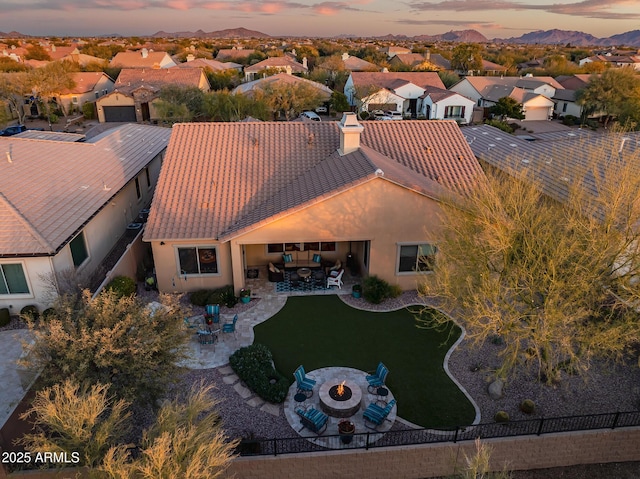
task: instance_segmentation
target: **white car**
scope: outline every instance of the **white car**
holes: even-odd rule
[[[389,117],[393,120],[402,120],[403,118],[403,116],[401,112],[393,111],[385,111],[385,116]]]
[[[303,111],[300,116],[307,119],[315,121],[321,121],[321,119],[319,115],[312,111]]]
[[[322,113],[326,114],[327,112],[328,111],[326,106],[318,106],[315,110],[316,113]]]

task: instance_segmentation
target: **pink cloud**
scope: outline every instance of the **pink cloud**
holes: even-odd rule
[[[193,5],[191,1],[189,0],[170,0],[166,2],[166,7],[178,10],[189,10]]]

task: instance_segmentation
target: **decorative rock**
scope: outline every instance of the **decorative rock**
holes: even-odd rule
[[[491,398],[495,400],[502,398],[503,394],[504,383],[501,379],[497,379],[491,383],[488,388],[488,393]]]

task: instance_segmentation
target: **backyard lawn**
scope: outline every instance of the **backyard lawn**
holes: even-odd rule
[[[324,296],[289,297],[284,308],[273,317],[255,327],[255,343],[265,344],[272,352],[276,369],[293,380],[293,372],[301,363],[308,372],[318,368],[334,366],[350,367],[366,371],[374,371],[379,361],[383,361],[390,371],[386,383],[398,401],[398,416],[421,426],[439,428],[471,424],[475,416],[474,408],[457,386],[452,382],[443,369],[443,359],[449,348],[459,338],[460,330],[454,325],[452,334],[417,328],[413,314],[406,309],[385,313],[366,312],[351,308],[334,295]]]

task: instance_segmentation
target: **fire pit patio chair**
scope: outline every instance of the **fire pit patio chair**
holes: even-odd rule
[[[294,371],[294,377],[296,381],[297,385],[297,393],[303,393],[309,397],[313,396],[313,388],[316,383],[316,381],[306,376],[306,373],[303,366],[301,365]]]
[[[374,402],[369,404],[363,414],[365,421],[365,426],[371,429],[377,430],[377,429],[387,418],[387,417],[396,403],[396,399],[393,399],[383,408]]]
[[[379,388],[384,387],[387,375],[388,375],[389,371],[383,363],[380,361],[377,367],[375,373],[365,376],[368,383],[368,392],[372,394],[376,394]]]
[[[303,427],[313,432],[318,435],[320,435],[326,430],[328,422],[328,416],[314,407],[310,407],[305,410],[300,408],[296,409],[296,412],[300,418]]]

